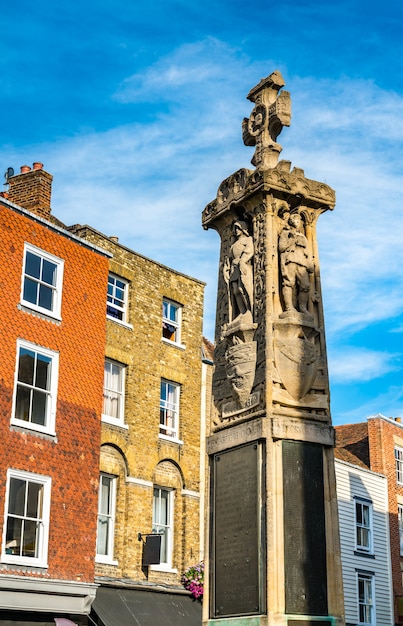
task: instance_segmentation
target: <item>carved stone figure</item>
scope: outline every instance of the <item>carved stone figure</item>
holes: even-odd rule
[[[228,286],[229,298],[229,321],[233,322],[242,316],[246,316],[250,318],[250,322],[252,322],[253,303],[253,268],[252,264],[253,260],[254,252],[253,240],[249,233],[246,222],[242,221],[236,221],[233,225],[233,232],[235,237],[235,241],[230,248],[230,256],[225,261],[223,271],[225,280]]]
[[[310,286],[310,279],[309,274],[313,273],[313,262],[309,251],[307,238],[301,231],[301,216],[297,213],[292,213],[288,218],[288,222],[280,234],[278,246],[280,254],[280,259],[282,279],[282,292],[284,303],[285,312],[292,312],[299,311],[300,313],[309,314],[307,307],[309,298]]]

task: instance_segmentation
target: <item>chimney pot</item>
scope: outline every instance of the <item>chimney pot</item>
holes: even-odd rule
[[[20,169],[21,173],[25,173],[31,171],[31,170],[30,166],[26,165],[22,165]]]
[[[33,165],[33,170],[39,170],[43,169],[43,163],[39,162],[34,162]]]

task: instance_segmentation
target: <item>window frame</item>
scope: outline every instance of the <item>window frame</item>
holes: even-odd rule
[[[128,293],[129,281],[118,275],[110,271],[108,274],[107,296],[106,311],[106,315],[107,319],[111,320],[124,325],[128,326]],[[116,298],[116,287],[117,289],[116,281],[120,281],[122,283],[123,295],[123,299],[119,298]],[[115,303],[110,303],[109,298],[114,299],[119,299],[122,303],[122,307]],[[109,309],[114,310],[121,314],[121,317],[110,314]],[[111,295],[109,291],[110,279],[113,279],[113,289]]]
[[[153,489],[152,512],[152,534],[162,534],[161,545],[161,551],[160,564],[152,566],[152,569],[164,571],[177,571],[173,569],[174,530],[174,504],[175,490],[164,486],[154,485]],[[158,492],[158,512],[161,513],[162,492],[166,494],[167,508],[166,522],[156,521],[155,514],[157,509],[156,502],[156,492]],[[163,550],[165,550],[166,556],[165,560],[161,560],[163,554]],[[161,527],[165,529],[163,533],[159,532]],[[164,536],[165,538],[165,547],[164,544]]]
[[[375,574],[368,572],[369,573],[357,571],[357,599],[358,621],[359,626],[374,626],[375,624],[376,613],[375,600]],[[370,621],[361,620],[362,612],[361,607],[369,607],[370,615]],[[363,598],[361,600],[360,589],[360,582],[369,584],[365,586]],[[370,589],[370,597],[368,597],[368,589]]]
[[[171,344],[181,346],[182,314],[183,306],[176,302],[168,298],[164,297],[162,303],[162,340]],[[174,337],[174,339],[164,336],[164,332],[165,326],[169,326],[173,327],[172,334]],[[176,311],[175,320],[171,319],[170,314],[171,309],[175,309]],[[165,307],[167,307],[167,313],[165,316]]]
[[[372,502],[364,498],[354,497],[355,540],[356,550],[358,552],[368,554],[373,554],[373,509]],[[361,534],[364,534],[363,530],[368,532],[368,545],[359,542],[359,536],[361,530]],[[365,522],[365,517],[364,508],[368,509],[368,523]],[[361,520],[359,520],[357,513],[357,507],[361,507]]]
[[[160,410],[159,433],[159,437],[170,440],[179,441],[180,390],[181,385],[176,382],[161,378],[160,383]],[[170,386],[172,387],[174,394],[174,400],[172,403],[167,399],[163,399],[163,395],[162,391],[163,385]],[[166,418],[168,413],[173,413],[173,426],[170,426],[166,423],[171,417]],[[161,420],[163,413],[165,415],[163,423]],[[170,430],[172,434],[168,434]]]
[[[103,396],[102,421],[114,425],[126,427],[125,422],[125,389],[126,369],[126,365],[112,359],[106,357],[104,363],[104,373]],[[110,364],[120,369],[120,390],[110,389],[106,387],[106,364]],[[118,409],[119,411],[119,417],[115,417],[106,413],[105,412],[106,392],[118,394],[119,399]]]
[[[20,301],[23,306],[53,318],[61,320],[62,289],[64,269],[64,260],[49,253],[25,241],[24,248],[21,290]],[[43,280],[43,276],[39,277],[40,278],[26,275],[27,257],[28,252],[41,258],[41,269],[43,261],[47,261],[56,265],[56,278],[55,285],[51,285]],[[39,285],[43,285],[52,290],[53,295],[51,308],[44,307],[25,299],[24,296],[26,278]],[[36,300],[38,300],[39,295],[38,291]]]
[[[114,559],[115,530],[116,516],[117,476],[109,474],[105,472],[100,472],[98,494],[97,530],[96,547],[96,562],[103,563],[114,564],[118,563]],[[107,531],[106,554],[102,554],[98,552],[100,536],[99,531],[101,517],[106,517]],[[103,479],[108,479],[109,483],[108,492],[108,512],[106,513],[101,510],[103,502],[101,498]]]
[[[4,513],[3,534],[1,553],[1,562],[9,564],[47,568],[48,566],[47,560],[48,554],[49,531],[50,515],[51,493],[51,477],[13,469],[8,469],[7,474],[6,493]],[[34,557],[6,554],[6,548],[8,519],[13,513],[9,513],[10,499],[10,486],[13,479],[41,485],[43,489],[41,501],[42,507],[42,513],[41,517],[36,518],[39,529],[39,533],[37,537],[38,547],[38,556]],[[20,519],[32,521],[35,517],[26,515]],[[21,516],[14,515],[17,519]],[[24,502],[24,509],[26,506],[26,502]]]
[[[396,479],[398,484],[403,485],[403,448],[399,447],[400,446],[395,446],[394,451],[395,461]]]
[[[55,436],[55,430],[58,382],[59,364],[59,353],[22,339],[17,339],[16,361],[12,409],[11,422],[12,425]],[[21,350],[27,350],[35,352],[36,357],[39,354],[51,360],[49,378],[50,376],[49,389],[44,390],[41,387],[29,384],[19,380],[19,367],[21,354]],[[33,395],[36,388],[41,393],[46,393],[46,409],[45,425],[37,424],[29,420],[24,420],[16,417],[17,401],[18,390],[22,388],[32,390],[32,395],[30,392],[30,417],[32,417],[32,405]]]
[[[400,547],[400,556],[403,556],[403,504],[399,502],[398,505],[398,525],[399,529]]]

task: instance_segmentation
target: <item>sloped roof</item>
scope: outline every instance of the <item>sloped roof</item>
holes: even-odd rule
[[[214,347],[213,343],[203,336],[202,341],[202,356],[203,360],[214,362]]]
[[[335,428],[336,441],[335,446],[335,457],[339,459],[359,466],[370,470],[370,460],[368,434],[368,426],[366,422],[360,423],[337,426]]]

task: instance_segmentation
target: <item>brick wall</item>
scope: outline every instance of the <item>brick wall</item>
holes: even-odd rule
[[[34,163],[32,171],[28,166],[21,167],[21,173],[8,179],[9,185],[8,198],[11,202],[39,215],[45,219],[49,218],[51,211],[51,193],[53,177],[49,173],[42,169],[42,163]]]
[[[113,273],[129,281],[129,326],[107,320],[106,356],[126,365],[126,386],[125,411],[126,429],[103,423],[102,432],[101,470],[118,476],[117,510],[114,557],[118,563],[114,566],[97,564],[97,575],[158,583],[180,585],[180,577],[185,567],[198,562],[200,554],[199,517],[201,374],[202,315],[204,286],[201,282],[183,275],[133,252],[89,228],[82,228],[75,232],[114,254],[109,266]],[[162,572],[149,568],[148,572],[141,569],[142,544],[137,541],[137,532],[148,533],[152,531],[152,502],[154,485],[174,489],[174,542],[172,572]],[[160,383],[161,377],[180,384],[179,438],[183,443],[159,439],[159,423]],[[162,341],[162,301],[164,297],[182,305],[181,347]],[[112,446],[120,458],[119,462],[106,453]]]
[[[35,575],[65,580],[92,582],[94,577],[94,565],[99,464],[100,420],[102,401],[105,330],[105,297],[108,259],[43,225],[0,204],[0,312],[1,357],[0,380],[0,416],[2,436],[0,440],[0,511],[3,516],[5,501],[6,472],[9,467],[52,477],[48,559],[49,569],[38,571],[1,564],[0,571],[23,575]],[[17,337],[59,353],[59,373],[56,418],[56,437],[38,434],[24,428],[10,427],[16,360],[16,345]],[[65,260],[62,296],[61,323],[19,306],[20,300],[24,242],[28,242],[49,253]]]
[[[396,622],[398,621],[397,599],[403,595],[402,579],[403,559],[400,555],[400,541],[398,521],[398,501],[403,502],[403,486],[397,483],[394,451],[396,446],[403,447],[403,425],[393,420],[380,417],[368,418],[368,429],[371,465],[371,469],[387,476],[388,480],[389,518],[393,588],[395,598]]]

